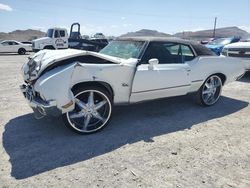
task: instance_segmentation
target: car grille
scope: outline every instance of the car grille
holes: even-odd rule
[[[222,52],[223,55],[233,57],[249,58],[250,58],[250,49],[240,48],[235,48],[233,49],[228,49],[226,52],[226,50]]]

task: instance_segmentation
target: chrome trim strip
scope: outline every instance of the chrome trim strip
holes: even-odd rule
[[[202,82],[204,80],[195,80],[190,82],[194,83],[197,82]]]
[[[182,87],[187,87],[192,85],[190,84],[186,84],[188,85],[183,85],[170,87],[164,88],[155,89],[142,91],[132,92],[132,94],[140,93],[154,91],[162,90],[171,89]]]

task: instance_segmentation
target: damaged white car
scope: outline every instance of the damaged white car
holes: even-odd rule
[[[168,97],[184,95],[188,93],[196,92],[197,96],[197,102],[205,106],[209,106],[215,104],[220,96],[223,85],[238,79],[245,73],[244,65],[237,62],[234,58],[214,56],[211,51],[199,44],[183,40],[167,38],[154,38],[139,37],[135,38],[121,38],[112,42],[98,53],[94,52],[75,50],[70,49],[64,50],[46,50],[36,53],[28,62],[23,65],[22,70],[25,83],[21,87],[22,92],[38,118],[47,115],[58,116],[62,116],[65,123],[69,128],[78,133],[84,134],[96,132],[107,125],[112,113],[113,105],[127,104]]]

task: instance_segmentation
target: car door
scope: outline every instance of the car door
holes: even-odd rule
[[[54,34],[55,42],[55,48],[57,49],[66,48],[67,45],[68,47],[68,41],[66,40],[65,39],[66,34],[64,30],[55,30]]]
[[[177,43],[165,42],[151,42],[148,46],[142,58],[140,63],[137,68],[134,79],[131,93],[130,102],[137,102],[145,100],[148,100],[173,96],[185,95],[189,91],[191,82],[189,77],[190,67],[185,61],[185,56],[182,55],[182,45]],[[159,63],[151,66],[148,62],[154,58],[158,59]]]
[[[68,48],[68,40],[67,31],[65,30],[60,30],[60,36],[63,41],[63,44],[61,48]]]
[[[11,41],[10,43],[9,41],[10,47],[11,52],[18,52],[19,48],[23,47],[18,43],[14,41]]]
[[[11,52],[11,47],[9,43],[9,41],[5,41],[1,43],[0,48],[0,52]]]

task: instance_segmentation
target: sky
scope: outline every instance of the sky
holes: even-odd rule
[[[52,27],[64,27],[68,29],[73,22],[79,22],[81,25],[81,34],[91,35],[97,32],[102,32],[106,35],[112,35],[117,36],[129,32],[136,31],[142,29],[150,29],[172,34],[184,31],[194,31],[213,28],[214,18],[217,17],[217,27],[237,26],[250,32],[250,0],[208,0],[204,1],[200,0],[115,0],[27,0],[0,0],[0,32],[9,32],[18,29],[36,29],[44,31]]]

